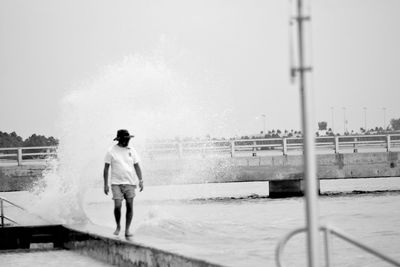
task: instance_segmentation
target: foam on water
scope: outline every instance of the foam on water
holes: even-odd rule
[[[45,177],[34,190],[37,199],[30,209],[54,222],[71,223],[87,220],[82,208],[84,197],[88,188],[102,181],[103,158],[108,147],[112,145],[117,129],[124,128],[130,130],[136,136],[132,143],[138,148],[145,143],[145,139],[182,137],[187,136],[197,136],[207,133],[207,129],[212,129],[214,121],[222,121],[212,110],[203,108],[208,98],[199,94],[188,82],[161,59],[156,57],[129,56],[120,62],[105,68],[103,72],[77,87],[66,95],[61,104],[61,114],[58,123],[60,143],[58,150],[58,158],[46,172]]]

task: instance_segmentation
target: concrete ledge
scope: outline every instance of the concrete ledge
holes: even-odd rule
[[[0,228],[0,250],[27,249],[39,243],[51,243],[53,248],[62,248],[72,250],[79,253],[102,261],[111,264],[121,266],[138,266],[142,267],[147,266],[169,266],[210,267],[222,267],[222,265],[214,264],[206,261],[185,256],[140,244],[130,241],[121,240],[116,237],[105,236],[95,231],[100,227],[90,224],[74,226],[53,225],[31,226],[24,226]],[[87,229],[92,229],[91,233]],[[109,228],[109,232],[113,231]]]
[[[97,237],[88,235],[88,239],[83,241],[70,240],[64,244],[65,248],[72,250],[84,255],[118,266],[176,266],[209,267],[215,267],[222,266],[201,260],[191,258],[157,249],[148,247],[130,242],[119,240]]]

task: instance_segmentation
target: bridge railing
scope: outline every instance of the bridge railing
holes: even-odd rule
[[[272,152],[275,154],[286,155],[294,151],[302,153],[303,147],[303,139],[298,137],[285,137],[281,138],[251,139],[219,140],[190,141],[156,142],[148,143],[140,147],[141,153],[150,158],[161,155],[184,157],[188,155],[197,154],[205,155],[210,154],[217,155],[224,155],[232,157],[245,156],[267,155]],[[343,136],[330,136],[316,137],[316,149],[322,153],[343,153],[369,151],[400,151],[400,134],[391,134],[389,135],[365,135]],[[0,163],[18,163],[18,165],[31,161],[38,162],[43,162],[50,158],[57,157],[57,146],[41,146],[39,147],[26,147],[0,148]]]
[[[229,153],[231,157],[237,156],[242,152],[250,152],[250,155],[255,156],[271,151],[277,151],[285,156],[289,151],[303,151],[303,139],[296,137],[284,137],[282,138],[250,139],[222,140],[188,141],[162,142],[156,143],[147,143],[142,149],[145,153],[151,157],[155,155],[164,154],[174,154],[180,157],[190,154],[197,153]],[[365,135],[343,136],[332,136],[316,137],[316,146],[317,150],[325,151],[325,153],[358,152],[360,148],[364,150],[379,149],[382,151],[392,151],[397,148],[400,148],[400,134],[392,134],[388,135]]]
[[[44,161],[57,156],[57,146],[39,146],[37,147],[22,147],[4,148],[0,148],[0,163],[12,163],[17,162],[20,166],[23,162],[36,161],[34,162],[40,161]]]

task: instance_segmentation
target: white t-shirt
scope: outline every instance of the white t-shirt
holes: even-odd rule
[[[139,158],[137,153],[135,149],[130,147],[121,147],[116,144],[109,148],[106,154],[105,159],[105,163],[109,163],[111,168],[111,176],[110,180],[111,184],[125,184],[138,185],[138,179],[134,168],[134,164],[139,163]]]

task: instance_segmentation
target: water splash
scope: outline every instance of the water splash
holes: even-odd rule
[[[103,194],[101,189],[103,161],[107,148],[113,144],[113,139],[118,129],[125,128],[131,131],[136,136],[132,144],[138,146],[144,143],[145,139],[160,138],[170,138],[188,136],[197,136],[213,128],[215,120],[221,121],[212,110],[207,108],[207,113],[204,106],[208,99],[197,90],[190,86],[188,82],[161,59],[157,57],[128,56],[120,62],[105,68],[102,73],[83,83],[67,94],[61,104],[61,115],[58,122],[60,144],[58,150],[58,160],[46,171],[41,186],[37,187],[35,192],[40,200],[31,208],[36,212],[56,221],[64,223],[73,223],[86,220],[82,207],[87,189],[95,186],[99,186],[98,194]]]

